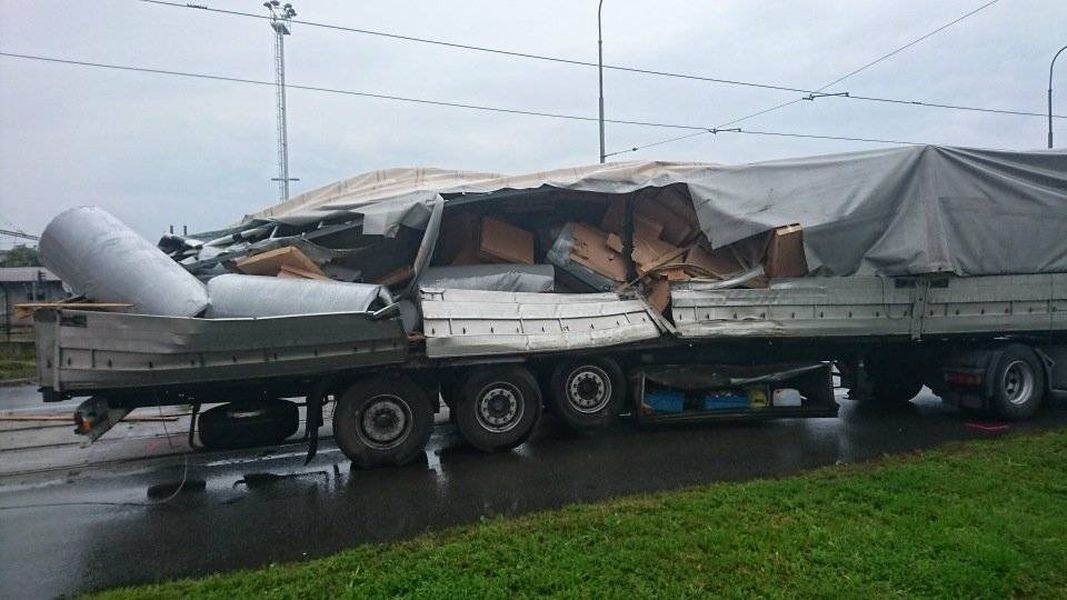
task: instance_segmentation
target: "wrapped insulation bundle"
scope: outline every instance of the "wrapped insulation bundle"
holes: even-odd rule
[[[54,218],[45,229],[39,241],[39,253],[42,263],[77,293],[84,294],[88,299],[98,302],[128,303],[133,305],[132,313],[187,317],[200,315],[208,305],[208,297],[203,284],[176,262],[109,213],[97,207],[84,206],[67,210]]]
[[[253,275],[225,274],[212,279],[206,284],[211,303],[207,314],[208,318],[260,317],[339,312],[360,312],[376,310],[393,303],[388,290],[382,285],[307,279],[292,279]]]

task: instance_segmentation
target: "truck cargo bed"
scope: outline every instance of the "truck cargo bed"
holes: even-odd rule
[[[692,282],[675,284],[672,290],[672,315],[678,336],[691,339],[863,337],[898,336],[916,340],[927,336],[1059,332],[1067,331],[1067,274],[1029,274],[1025,275],[974,277],[901,278],[863,277],[785,279],[773,281],[770,287],[763,289],[717,289],[706,284]]]
[[[399,322],[391,319],[375,320],[370,313],[338,313],[260,318],[205,319],[49,309],[35,312],[39,372],[42,386],[56,393],[73,393],[106,389],[142,388],[313,375],[361,367],[402,363],[408,355],[408,342]]]

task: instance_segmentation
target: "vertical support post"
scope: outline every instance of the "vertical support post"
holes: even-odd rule
[[[289,177],[285,75],[284,48],[284,36],[290,35],[292,18],[297,15],[295,9],[288,3],[281,5],[279,0],[269,0],[263,3],[270,13],[270,24],[275,34],[275,59],[276,105],[278,145],[277,149],[278,169],[278,177],[272,179],[279,183],[279,196],[281,201],[288,201],[290,193],[290,182],[297,179]]]
[[[603,56],[602,23],[601,16],[603,4],[603,0],[600,0],[598,7],[598,67],[599,89],[599,146],[600,152],[599,161],[602,165],[606,160],[605,140],[604,107],[603,82]]]

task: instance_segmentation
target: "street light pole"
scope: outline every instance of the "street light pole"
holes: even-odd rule
[[[603,164],[606,158],[605,151],[604,107],[603,82],[603,52],[602,29],[601,13],[604,0],[600,0],[598,7],[598,66],[599,88],[599,129],[600,163]]]
[[[1056,61],[1060,54],[1067,50],[1067,46],[1064,46],[1055,54],[1050,64],[1048,94],[1048,147],[1049,149],[1053,148],[1053,128],[1052,124],[1053,114],[1052,110],[1053,78],[1053,68]]]

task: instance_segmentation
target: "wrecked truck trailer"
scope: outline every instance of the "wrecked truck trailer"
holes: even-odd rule
[[[93,396],[79,411],[80,427],[92,438],[137,405],[224,403],[199,419],[202,442],[267,443],[296,428],[272,422],[282,398],[305,397],[312,448],[326,404],[333,403],[334,435],[341,449],[360,466],[400,464],[421,453],[432,426],[433,412],[449,405],[460,432],[472,445],[487,451],[505,449],[524,442],[545,407],[578,429],[602,426],[623,412],[645,422],[832,416],[831,363],[856,398],[906,402],[926,384],[947,401],[1011,418],[1030,417],[1045,398],[1066,390],[1064,330],[1067,328],[1067,154],[1017,153],[927,146],[732,166],[632,162],[510,177],[432,169],[389,169],[344,180],[248,216],[234,227],[192,236],[165,236],[156,251],[199,281],[208,299],[202,314],[137,314],[143,300],[111,295],[112,287],[72,281],[52,268],[91,301],[133,303],[129,313],[86,312],[60,306],[36,312],[40,375],[46,399]],[[69,278],[94,270],[90,255]],[[46,229],[41,256],[51,268]]]

